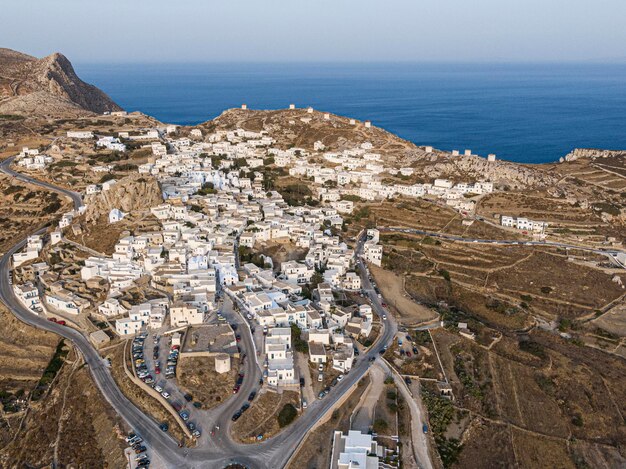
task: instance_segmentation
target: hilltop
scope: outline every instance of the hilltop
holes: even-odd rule
[[[81,80],[76,73],[70,61],[63,54],[55,53],[40,59],[5,48],[0,48],[0,69],[3,73],[0,77],[0,114],[16,114],[21,115],[34,113],[40,116],[59,117],[72,117],[95,113],[100,114],[107,111],[118,111],[122,109],[103,92],[96,87]]]
[[[506,161],[489,162],[481,156],[461,154],[452,158],[450,152],[441,151],[428,146],[419,146],[381,128],[358,120],[319,111],[303,109],[257,110],[229,109],[213,120],[198,126],[205,131],[218,130],[233,130],[239,128],[255,132],[266,131],[277,141],[275,146],[285,150],[294,147],[312,151],[316,142],[323,144],[326,151],[337,152],[356,148],[365,143],[371,145],[371,151],[380,155],[385,163],[396,168],[407,167],[413,168],[416,181],[438,178],[466,178],[480,180],[485,179],[514,188],[541,187],[549,187],[558,179],[538,165],[523,165]]]

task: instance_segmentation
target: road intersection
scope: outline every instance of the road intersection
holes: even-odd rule
[[[82,355],[90,370],[95,383],[106,400],[116,411],[144,440],[149,447],[169,468],[221,468],[233,463],[243,464],[251,468],[280,468],[285,466],[301,441],[322,417],[327,414],[348,390],[367,373],[382,346],[391,343],[398,328],[391,315],[387,315],[369,281],[367,270],[362,261],[358,262],[359,272],[375,313],[379,316],[383,325],[382,332],[377,341],[327,397],[310,404],[308,410],[285,431],[268,440],[254,444],[243,444],[235,442],[229,435],[230,418],[256,384],[260,371],[252,357],[247,361],[246,370],[250,378],[237,396],[209,413],[208,418],[211,424],[219,426],[221,431],[197,448],[180,448],[177,441],[159,429],[158,422],[145,414],[123,395],[114,380],[108,367],[84,334],[77,330],[49,321],[24,307],[16,297],[9,281],[12,255],[25,245],[27,239],[22,239],[0,257],[0,299],[18,319],[31,326],[52,332],[72,342]],[[0,171],[23,182],[37,185],[70,197],[77,209],[83,205],[81,194],[15,172],[10,169],[12,158],[0,163]],[[253,350],[251,333],[247,327],[243,327],[243,346],[248,350]],[[360,238],[357,253],[361,253],[364,238]],[[243,317],[238,319],[227,312],[231,318],[240,323],[244,322]],[[225,311],[229,300],[225,300]]]

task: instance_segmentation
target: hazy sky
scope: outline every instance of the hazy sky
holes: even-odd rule
[[[1,7],[4,20],[0,29],[0,45],[40,56],[59,50],[75,62],[268,61],[626,61],[626,0],[230,0],[53,0],[6,0]]]

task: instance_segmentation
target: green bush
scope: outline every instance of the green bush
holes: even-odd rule
[[[297,409],[291,404],[289,403],[284,405],[280,412],[278,416],[278,422],[280,427],[282,428],[288,425],[294,421],[297,416]]]
[[[388,423],[384,420],[379,418],[375,420],[373,424],[373,428],[372,428],[374,432],[379,433],[386,431],[388,428]]]

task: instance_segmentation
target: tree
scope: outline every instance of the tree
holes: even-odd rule
[[[198,192],[199,195],[207,195],[216,193],[217,191],[214,186],[214,184],[210,182],[205,182],[202,186],[200,190]]]
[[[301,336],[302,332],[300,328],[297,324],[291,324],[291,339],[293,348],[298,352],[304,353],[308,353],[308,345],[307,341],[303,340]]]
[[[297,416],[297,409],[290,403],[286,403],[283,407],[279,413],[278,417],[278,422],[280,427],[282,428],[288,425],[294,421]]]
[[[310,282],[310,289],[313,290],[317,288],[320,283],[323,283],[324,279],[322,273],[318,271],[316,271],[311,278]]]

